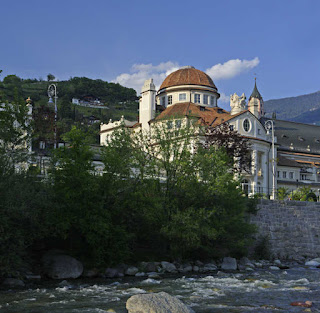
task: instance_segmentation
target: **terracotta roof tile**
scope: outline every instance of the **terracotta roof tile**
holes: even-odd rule
[[[197,105],[191,102],[185,102],[181,103],[178,103],[174,105],[167,107],[160,115],[155,118],[155,120],[168,119],[170,118],[187,117],[185,116],[197,118],[199,123],[205,125],[216,126],[222,123],[227,121],[235,116],[231,114],[223,109],[216,107],[208,107]]]
[[[199,70],[192,67],[188,67],[186,68],[182,68],[168,75],[161,85],[159,90],[169,87],[183,85],[195,85],[208,86],[216,89],[216,87],[212,80],[210,76],[209,76],[205,73]]]

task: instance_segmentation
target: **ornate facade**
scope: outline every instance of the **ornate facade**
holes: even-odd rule
[[[263,99],[255,83],[254,88],[247,103],[245,93],[240,96],[236,94],[230,95],[230,113],[218,106],[219,92],[211,78],[205,73],[190,66],[186,66],[176,71],[167,76],[157,92],[152,79],[146,80],[142,88],[139,109],[139,122],[130,122],[123,119],[119,121],[101,125],[100,132],[100,145],[106,144],[106,139],[114,129],[123,125],[136,131],[141,130],[150,131],[153,124],[167,119],[169,122],[168,127],[180,127],[183,119],[190,117],[197,119],[199,124],[214,126],[227,122],[231,127],[249,140],[251,144],[251,157],[252,161],[250,173],[243,173],[242,185],[244,190],[250,195],[261,192],[273,198],[278,187],[286,187],[291,190],[304,185],[310,186],[319,194],[320,182],[320,127],[276,120],[265,118]],[[271,127],[266,127],[267,123]]]

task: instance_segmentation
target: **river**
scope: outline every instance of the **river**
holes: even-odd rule
[[[246,313],[271,312],[320,312],[320,269],[313,269],[301,267],[296,267],[284,271],[258,270],[251,272],[227,273],[215,273],[208,275],[193,275],[177,277],[166,277],[157,280],[142,278],[126,278],[115,280],[98,279],[92,280],[70,280],[68,285],[63,287],[59,286],[60,281],[52,281],[33,284],[24,290],[0,290],[0,312],[17,313],[104,313],[111,312],[122,313],[126,312],[125,303],[130,296],[141,293],[164,291],[179,298],[197,313],[218,312]],[[290,302],[311,300],[313,304],[311,309],[290,306]]]

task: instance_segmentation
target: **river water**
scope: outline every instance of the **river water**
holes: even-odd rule
[[[197,313],[218,312],[247,313],[270,312],[320,312],[320,269],[297,267],[283,271],[259,270],[247,273],[216,273],[208,275],[195,275],[176,277],[167,277],[157,280],[142,278],[126,278],[115,280],[98,279],[94,280],[70,280],[68,285],[64,287],[58,287],[60,281],[33,284],[29,288],[21,290],[0,290],[0,312],[17,313],[101,313],[113,312],[122,313],[126,312],[125,305],[128,298],[134,294],[164,291],[179,298]],[[290,302],[311,300],[314,305],[309,309],[291,306]]]

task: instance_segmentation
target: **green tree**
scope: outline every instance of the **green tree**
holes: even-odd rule
[[[47,80],[48,82],[53,81],[55,80],[55,76],[53,74],[49,73],[47,76]]]

